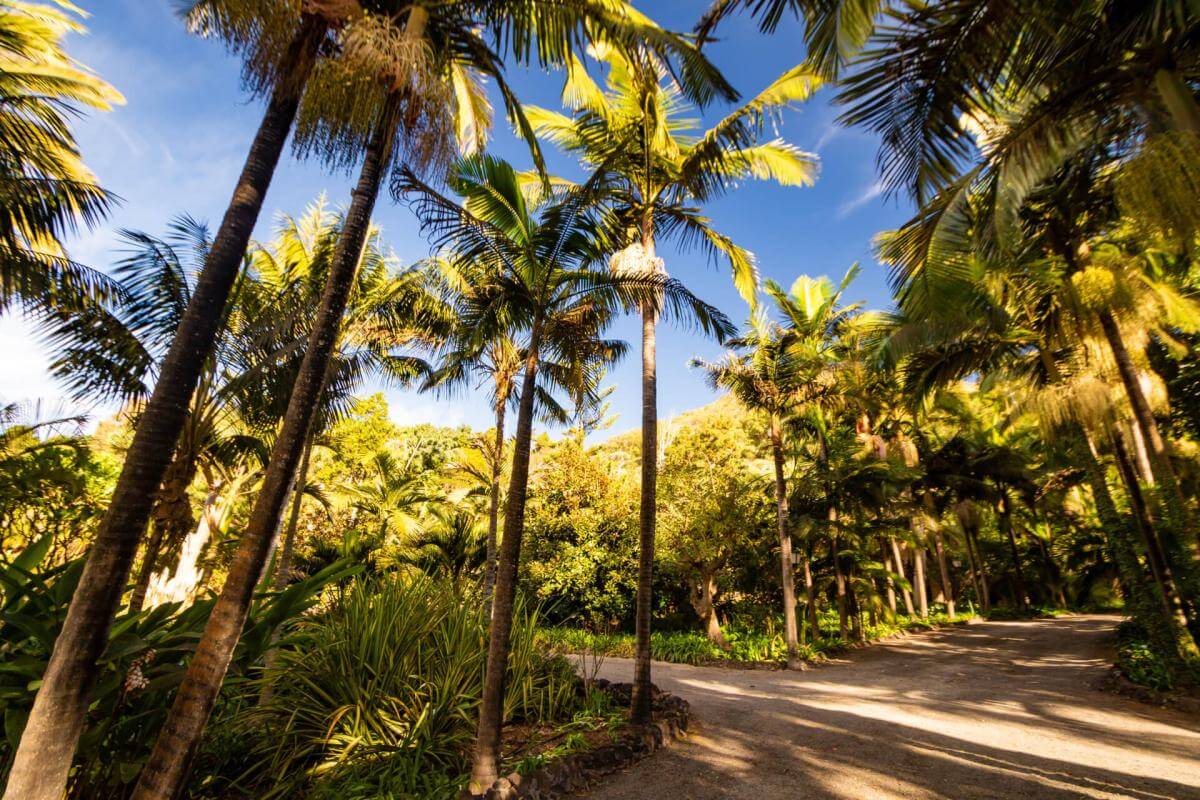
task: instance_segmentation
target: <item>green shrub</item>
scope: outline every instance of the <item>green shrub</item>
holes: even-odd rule
[[[99,662],[99,676],[69,781],[67,797],[100,800],[125,797],[150,750],[186,670],[187,661],[203,631],[214,601],[204,598],[190,605],[166,604],[134,614],[119,612],[109,632],[109,642]],[[8,564],[0,565],[0,710],[6,734],[0,744],[0,784],[4,783],[50,653],[83,568],[82,558],[54,568],[42,569],[51,542],[47,536]],[[230,668],[230,685],[264,654],[276,627],[316,603],[323,586],[353,571],[341,562],[282,592],[256,597],[245,631]]]
[[[390,577],[357,584],[335,610],[303,621],[294,644],[281,652],[275,666],[258,680],[272,684],[270,699],[242,715],[244,729],[261,733],[253,743],[256,760],[249,780],[257,797],[451,797],[465,776],[481,693],[486,656],[487,607],[476,597],[462,597],[451,584],[422,576],[410,578]],[[579,702],[578,681],[565,658],[542,655],[533,636],[539,615],[517,603],[506,684],[505,720],[540,721],[568,719]]]

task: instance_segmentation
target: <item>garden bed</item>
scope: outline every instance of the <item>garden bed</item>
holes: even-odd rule
[[[651,639],[652,658],[659,661],[735,669],[783,670],[786,666],[786,648],[782,635],[735,628],[727,633],[729,649],[723,650],[697,632],[655,632]],[[896,621],[865,627],[866,641],[844,640],[835,636],[827,636],[800,646],[800,658],[806,664],[817,664],[845,651],[916,631],[937,629],[946,625],[964,624],[978,618],[971,614],[958,614],[952,619],[943,613],[932,613],[929,618],[899,617]],[[581,658],[601,659],[605,657],[634,658],[634,635],[625,633],[597,633],[581,628],[541,628],[538,633],[539,643],[549,650]]]
[[[648,726],[633,726],[623,714],[619,724],[585,730],[568,731],[565,738],[562,729],[533,729],[515,726],[505,731],[506,761],[517,760],[517,770],[496,781],[482,797],[488,800],[551,800],[586,788],[604,776],[628,767],[653,753],[673,740],[685,736],[690,720],[689,705],[684,699],[652,687],[653,723]],[[606,696],[614,707],[628,709],[633,685],[598,679],[591,683],[591,690]],[[475,797],[465,788],[460,796],[465,799]],[[574,737],[570,743],[554,744],[562,739]]]

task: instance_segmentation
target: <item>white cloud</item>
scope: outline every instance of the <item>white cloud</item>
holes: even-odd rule
[[[842,204],[839,208],[837,214],[837,219],[843,219],[856,211],[862,207],[882,196],[885,188],[881,180],[876,180],[856,197]]]

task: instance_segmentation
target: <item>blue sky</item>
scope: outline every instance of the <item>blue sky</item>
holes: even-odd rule
[[[170,217],[183,211],[216,224],[225,207],[262,109],[241,90],[238,64],[219,44],[190,37],[174,14],[172,0],[75,0],[90,14],[88,35],[69,39],[70,53],[111,82],[125,95],[126,104],[109,113],[87,115],[75,125],[87,164],[122,201],[104,224],[80,236],[69,248],[75,259],[102,269],[114,260],[117,230],[127,227],[160,234]],[[750,181],[706,209],[717,227],[756,254],[762,275],[788,285],[799,274],[839,276],[856,260],[864,270],[847,295],[877,309],[890,303],[884,272],[872,256],[871,239],[878,231],[897,226],[907,217],[908,207],[881,198],[873,165],[877,142],[861,131],[837,127],[828,89],[809,103],[784,114],[778,131],[787,140],[821,157],[821,174],[814,188],[785,188]],[[749,19],[732,19],[708,54],[744,96],[750,96],[804,57],[797,27],[784,25],[774,37],[762,37]],[[659,405],[663,417],[707,403],[713,395],[687,363],[692,356],[715,357],[721,348],[689,331],[663,326],[659,333]],[[45,355],[23,320],[0,317],[0,350],[6,354],[0,373],[0,399],[59,401],[57,388],[45,374]],[[266,239],[276,213],[298,213],[322,191],[336,205],[348,200],[350,177],[326,173],[319,164],[298,162],[288,154],[276,174],[255,236]],[[747,309],[732,287],[726,267],[710,264],[701,252],[682,253],[666,242],[658,247],[669,272],[739,322]],[[480,397],[445,399],[391,389],[386,391],[395,421],[489,426],[489,414]],[[375,218],[400,260],[407,264],[430,254],[409,209],[382,197]],[[640,417],[638,348],[610,373],[617,432],[635,427]],[[557,109],[561,75],[515,67],[509,77],[522,101]],[[708,0],[644,0],[638,5],[664,26],[689,30]],[[524,167],[529,163],[528,152],[499,117],[490,150]],[[551,171],[577,177],[574,162],[546,148]],[[616,325],[614,335],[632,342],[639,336],[637,323],[627,318]],[[711,123],[729,109],[715,106],[703,115]]]

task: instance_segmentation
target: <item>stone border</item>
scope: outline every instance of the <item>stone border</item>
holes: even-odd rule
[[[690,707],[686,700],[652,687],[653,723],[643,728],[637,728],[627,725],[614,741],[591,750],[566,756],[546,765],[529,775],[514,773],[500,779],[481,797],[485,800],[555,800],[588,787],[599,778],[630,766],[677,739],[685,738],[690,720]],[[593,681],[593,687],[610,695],[618,705],[629,706],[633,684],[610,682],[603,678]]]
[[[1127,677],[1119,666],[1114,664],[1107,671],[1104,676],[1096,681],[1096,689],[1124,696],[1149,705],[1172,708],[1190,714],[1200,715],[1200,697],[1187,695],[1176,692],[1164,692],[1134,682]]]

